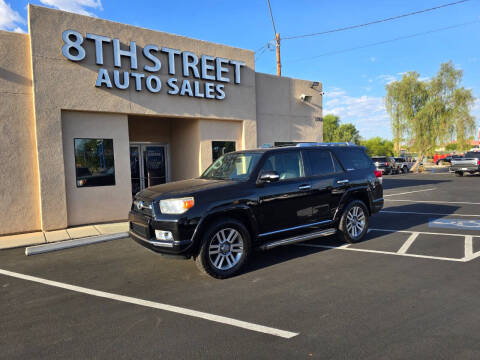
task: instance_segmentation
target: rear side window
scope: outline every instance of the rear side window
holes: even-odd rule
[[[345,170],[350,171],[362,169],[369,169],[372,165],[372,160],[367,156],[363,150],[359,149],[347,148],[343,148],[337,149],[336,153]]]
[[[331,174],[335,172],[334,163],[333,165],[332,157],[329,151],[309,150],[306,152],[306,156],[310,165],[311,175],[316,176],[323,175],[327,175]]]

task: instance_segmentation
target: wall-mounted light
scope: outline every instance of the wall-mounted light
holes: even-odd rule
[[[303,94],[300,95],[300,100],[303,102],[310,103],[312,99],[312,96]]]

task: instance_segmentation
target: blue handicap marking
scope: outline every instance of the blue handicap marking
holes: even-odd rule
[[[480,220],[451,219],[430,219],[429,226],[435,228],[450,228],[454,229],[473,230],[480,230]]]

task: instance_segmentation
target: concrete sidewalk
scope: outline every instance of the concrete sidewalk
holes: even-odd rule
[[[0,250],[5,249],[57,242],[59,241],[75,239],[101,235],[114,234],[128,232],[128,222],[116,222],[118,223],[95,224],[86,226],[74,227],[61,230],[42,232],[43,231],[38,232],[26,233],[14,235],[0,236]]]

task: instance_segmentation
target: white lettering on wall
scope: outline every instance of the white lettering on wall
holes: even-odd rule
[[[104,67],[99,68],[95,83],[95,87],[102,88],[124,90],[134,86],[136,91],[147,91],[154,94],[162,92],[162,81],[160,75],[163,61],[166,66],[163,72],[176,77],[165,79],[167,86],[166,94],[201,98],[222,100],[226,98],[225,84],[241,84],[241,73],[245,63],[241,61],[212,56],[204,54],[200,56],[192,52],[149,44],[137,50],[137,45],[135,41],[129,41],[129,44],[121,43],[119,39],[86,32],[85,37],[77,31],[69,29],[62,32],[63,45],[61,50],[64,57],[72,62],[80,62],[87,58],[91,58],[94,54],[88,54],[84,44],[84,39],[93,41],[94,49],[95,65],[104,66],[106,49],[111,48],[109,53],[113,54],[111,61],[116,69],[109,70]],[[139,55],[143,68],[139,71],[144,71],[148,73],[138,72]],[[184,78],[179,81],[177,73]],[[231,72],[233,80],[229,75]],[[177,70],[177,63],[180,67]],[[128,71],[128,69],[137,71]],[[193,78],[197,80],[188,79]]]

